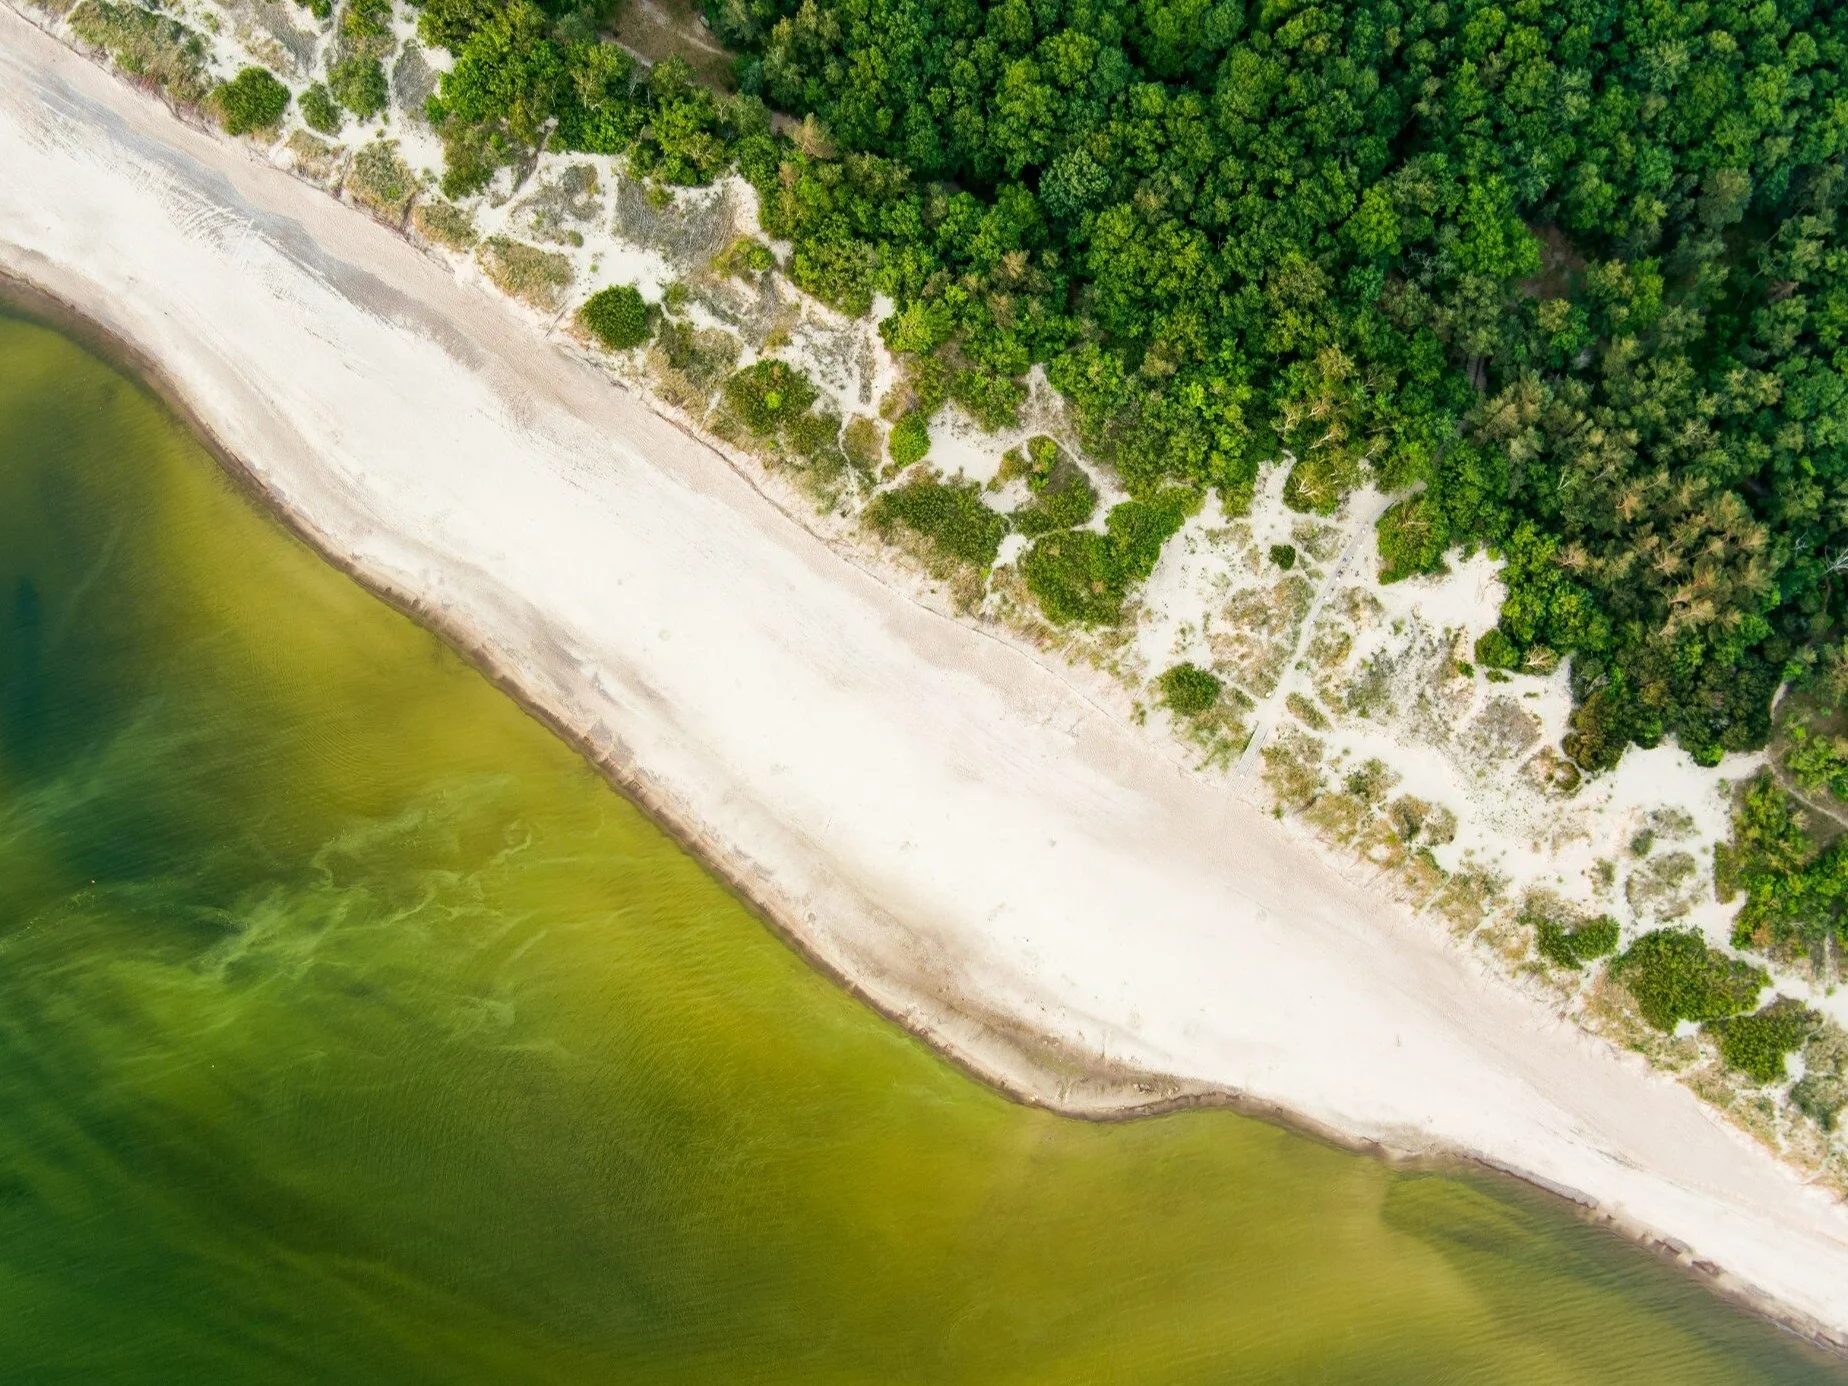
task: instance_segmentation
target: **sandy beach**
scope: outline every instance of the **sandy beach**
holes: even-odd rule
[[[1345,878],[1228,790],[1223,776],[1196,774],[1064,670],[925,607],[811,534],[728,460],[388,230],[121,82],[0,6],[0,269],[91,320],[138,357],[271,502],[328,555],[468,650],[691,844],[820,965],[933,1044],[1026,1100],[1098,1117],[1198,1100],[1234,1100],[1355,1143],[1479,1159],[1572,1196],[1808,1332],[1848,1344],[1848,1211],[1701,1106],[1692,1093],[1551,1013],[1366,884]]]

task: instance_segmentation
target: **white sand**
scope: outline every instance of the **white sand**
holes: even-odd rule
[[[1176,766],[1151,736],[1091,702],[1070,679],[991,637],[928,612],[829,549],[765,499],[720,457],[540,338],[532,324],[329,197],[196,130],[0,7],[0,267],[77,307],[156,363],[197,417],[334,556],[423,608],[588,743],[817,956],[894,1015],[1003,1083],[1074,1110],[1111,1110],[1190,1093],[1225,1091],[1392,1149],[1466,1152],[1594,1202],[1630,1229],[1672,1239],[1781,1311],[1848,1338],[1848,1213],[1703,1109],[1690,1093],[1544,1011],[1363,884],[1344,879],[1223,787]]]

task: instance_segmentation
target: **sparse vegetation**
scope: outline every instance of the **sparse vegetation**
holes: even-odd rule
[[[506,292],[537,309],[550,312],[562,306],[564,294],[575,279],[571,262],[566,255],[541,249],[506,237],[496,236],[485,241],[477,253],[478,262],[490,279]]]
[[[177,21],[133,4],[117,4],[107,0],[83,0],[72,10],[68,20],[73,32],[85,42],[106,51],[120,71],[148,81],[178,103],[195,106],[209,94],[210,84],[206,69],[204,40],[198,33]]]
[[[431,241],[457,251],[465,251],[476,245],[479,239],[472,213],[451,203],[438,199],[428,199],[418,202],[413,211],[413,224],[419,233]]]

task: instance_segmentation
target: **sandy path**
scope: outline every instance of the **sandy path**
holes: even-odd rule
[[[58,295],[158,364],[175,392],[331,555],[408,599],[504,673],[735,877],[808,949],[893,1014],[1004,1083],[1076,1110],[1106,1110],[1196,1091],[1227,1090],[1393,1148],[1462,1150],[1595,1201],[1626,1225],[1676,1240],[1789,1312],[1848,1337],[1848,1214],[1700,1108],[1690,1093],[1590,1039],[1482,971],[1429,928],[1340,877],[1213,781],[1191,776],[1024,654],[920,608],[837,556],[770,505],[719,457],[539,338],[531,327],[350,209],[196,130],[0,7],[0,268]]]

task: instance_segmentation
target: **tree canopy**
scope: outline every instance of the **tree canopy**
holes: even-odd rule
[[[1838,656],[1848,564],[1848,243],[1845,238],[1848,10],[1807,0],[1350,0],[708,0],[713,29],[738,52],[739,96],[708,93],[671,61],[645,74],[595,35],[596,14],[509,0],[429,0],[424,35],[458,54],[432,107],[466,183],[538,140],[627,155],[637,172],[669,182],[704,182],[732,162],[759,190],[765,232],[792,242],[791,277],[824,300],[856,314],[888,294],[887,343],[934,371],[940,392],[991,426],[1012,416],[1024,371],[1040,362],[1073,405],[1086,445],[1138,499],[1215,487],[1238,508],[1265,460],[1290,457],[1289,503],[1324,513],[1362,481],[1416,497],[1391,510],[1381,541],[1389,578],[1434,569],[1458,545],[1504,554],[1509,593],[1496,648],[1510,666],[1571,656],[1577,708],[1566,750],[1590,770],[1670,736],[1703,762],[1765,741],[1774,690]],[[791,138],[770,135],[762,103],[805,119]]]

